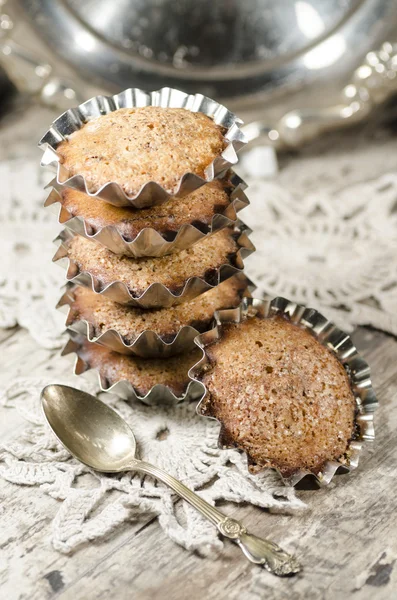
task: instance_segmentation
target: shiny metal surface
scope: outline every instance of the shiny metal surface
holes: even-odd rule
[[[76,68],[111,85],[119,87],[133,78],[134,84],[154,87],[164,80],[169,85],[184,85],[191,92],[196,81],[214,96],[229,97],[242,90],[241,86],[235,86],[236,81],[248,78],[250,91],[254,91],[273,78],[262,75],[273,71],[280,74],[282,68],[342,27],[363,4],[363,0],[280,1],[256,0],[219,2],[186,0],[90,0],[83,2],[76,0],[19,0],[34,27],[55,52]]]
[[[124,419],[115,411],[95,397],[72,387],[60,385],[48,385],[42,391],[41,397],[43,410],[47,420],[54,433],[59,440],[73,456],[94,470],[112,473],[132,470],[144,473],[157,479],[169,487],[217,527],[221,535],[236,542],[250,561],[262,565],[273,574],[281,576],[292,575],[300,571],[300,566],[297,560],[272,542],[257,537],[248,533],[245,527],[237,521],[226,516],[176,479],[161,469],[136,458],[136,441],[132,431]]]
[[[114,91],[131,84],[151,89],[164,85],[176,86],[189,92],[199,91],[209,96],[236,101],[235,107],[248,106],[259,109],[274,91],[300,88],[320,78],[330,77],[353,69],[364,55],[385,40],[397,20],[394,3],[389,0],[269,0],[225,1],[213,2],[209,0],[97,0],[18,0],[12,4],[6,1],[6,14],[14,26],[5,30],[8,37],[17,42],[17,46],[8,48],[9,58],[24,68],[19,57],[26,43],[33,50],[29,37],[33,34],[41,47],[39,55],[46,56],[53,75],[63,71],[77,83],[70,88],[78,96],[88,81],[103,90]],[[60,86],[56,85],[58,97],[63,95]]]
[[[386,41],[379,48],[368,53],[360,66],[356,68],[349,82],[344,87],[336,104],[321,107],[311,106],[296,109],[288,112],[279,119],[271,124],[262,120],[252,122],[242,128],[248,140],[271,144],[277,149],[296,148],[315,137],[328,130],[349,126],[365,119],[375,107],[397,92],[397,44]]]
[[[238,78],[251,67],[258,69],[259,65],[267,65],[277,60],[284,60],[293,55],[304,51],[328,32],[337,27],[363,0],[331,0],[296,2],[288,0],[254,0],[221,2],[189,0],[96,0],[66,0],[63,4],[68,7],[68,14],[77,16],[80,21],[105,41],[131,56],[135,54],[150,62],[180,70],[206,68],[212,75],[220,68],[233,70],[232,78]]]

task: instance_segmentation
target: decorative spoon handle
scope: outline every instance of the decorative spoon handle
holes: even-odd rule
[[[248,533],[245,527],[239,522],[225,515],[179,481],[158,467],[142,461],[136,460],[131,465],[132,469],[152,476],[166,484],[177,494],[191,505],[216,526],[221,534],[237,543],[245,555],[251,562],[262,565],[273,574],[281,576],[292,575],[300,571],[300,566],[297,560],[271,541],[265,540]]]

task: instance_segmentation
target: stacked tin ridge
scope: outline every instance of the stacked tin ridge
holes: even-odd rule
[[[54,259],[66,265],[68,283],[59,304],[68,308],[67,324],[71,337],[64,351],[77,353],[76,374],[95,368],[99,373],[102,388],[127,398],[135,397],[150,402],[200,396],[203,390],[198,382],[189,382],[187,371],[202,355],[193,342],[195,335],[210,329],[215,310],[237,307],[244,295],[249,295],[252,285],[243,272],[243,259],[255,249],[248,238],[249,231],[236,214],[248,204],[244,182],[230,169],[237,161],[237,152],[245,143],[239,120],[223,106],[205,97],[166,88],[150,94],[133,88],[113,97],[96,97],[59,117],[39,143],[44,150],[42,165],[53,167],[57,173],[45,205],[55,205],[66,228],[59,237],[60,245]]]

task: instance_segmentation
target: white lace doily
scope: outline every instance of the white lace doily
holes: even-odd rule
[[[258,251],[246,260],[248,274],[271,296],[282,295],[318,308],[344,328],[350,330],[357,324],[367,324],[397,335],[397,225],[396,221],[397,175],[391,172],[383,173],[378,153],[376,160],[368,153],[368,180],[363,181],[361,165],[359,179],[348,173],[342,160],[336,157],[334,175],[330,177],[324,159],[319,159],[310,179],[293,163],[281,172],[278,181],[249,176],[251,206],[243,212],[243,218],[254,230],[252,237]],[[35,486],[59,501],[60,506],[53,524],[53,543],[59,551],[70,552],[86,541],[104,537],[125,522],[143,514],[156,516],[167,535],[187,548],[206,554],[222,547],[214,528],[184,503],[176,503],[168,489],[138,475],[105,476],[93,473],[75,461],[59,446],[43,421],[39,406],[39,390],[50,381],[22,379],[13,383],[12,390],[4,390],[0,402],[19,411],[30,426],[0,450],[0,476],[14,483]],[[40,345],[51,349],[61,344],[64,317],[53,310],[63,279],[62,271],[50,262],[55,249],[51,241],[59,230],[55,217],[43,208],[43,178],[36,164],[23,161],[10,161],[0,164],[3,197],[0,206],[0,217],[3,235],[0,239],[0,326],[9,327],[18,323],[27,328]],[[294,512],[305,508],[292,489],[282,486],[276,473],[268,472],[259,477],[248,474],[243,456],[233,450],[221,451],[217,448],[218,424],[196,416],[192,404],[156,409],[138,405],[131,406],[107,395],[107,399],[128,419],[136,433],[143,458],[158,464],[196,490],[205,485],[201,493],[211,502],[221,499],[236,502],[247,502],[276,511]],[[260,165],[261,155],[256,149],[256,162]],[[265,171],[269,176],[274,160]],[[29,186],[20,186],[21,181],[29,182]]]
[[[282,296],[320,310],[349,333],[356,325],[367,325],[397,335],[397,173],[389,173],[372,180],[341,186],[342,177],[306,193],[295,194],[277,182],[258,179],[250,182],[249,193],[251,204],[243,213],[243,219],[253,230],[251,238],[257,250],[246,262],[247,273],[259,287],[255,295]]]
[[[61,342],[59,337],[63,329],[64,318],[54,310],[54,306],[60,295],[59,289],[62,282],[62,274],[52,262],[52,257],[55,251],[53,241],[60,229],[53,214],[43,209],[43,203],[46,193],[42,190],[49,178],[44,175],[38,164],[20,159],[0,163],[0,179],[2,183],[2,195],[0,205],[0,225],[1,229],[0,246],[0,327],[12,327],[18,324],[27,328],[40,345],[47,348],[58,347]]]
[[[204,555],[219,551],[223,545],[217,536],[216,529],[185,503],[176,504],[169,489],[147,477],[130,473],[110,476],[95,473],[72,458],[57,442],[44,420],[40,405],[40,390],[48,381],[37,379],[21,379],[0,395],[0,405],[18,410],[30,426],[14,440],[0,447],[0,476],[12,483],[40,487],[41,491],[62,502],[53,523],[52,534],[54,548],[64,553],[69,553],[85,542],[104,538],[122,524],[139,516],[158,516],[161,527],[171,539],[188,549]],[[107,394],[106,399],[128,422],[136,435],[141,457],[163,468],[193,489],[199,489],[205,485],[205,490],[199,493],[212,504],[221,499],[236,503],[247,502],[277,512],[289,514],[306,509],[305,505],[297,498],[293,489],[284,486],[275,472],[268,471],[261,476],[248,475],[245,458],[235,450],[221,450],[217,448],[218,424],[211,420],[198,417],[195,413],[195,405],[183,403],[173,407],[148,407],[138,403],[132,406]],[[80,387],[92,393],[96,392],[82,380]]]

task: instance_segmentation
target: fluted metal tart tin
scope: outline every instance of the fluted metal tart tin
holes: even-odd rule
[[[177,89],[163,88],[157,91],[147,92],[137,88],[131,88],[113,96],[96,96],[74,108],[68,110],[55,120],[38,144],[44,151],[41,164],[46,167],[51,167],[56,173],[56,180],[58,184],[76,189],[97,199],[101,199],[117,206],[130,206],[137,209],[163,203],[171,196],[184,196],[219,177],[227,170],[238,162],[237,152],[248,142],[240,128],[242,121],[224,106],[213,100],[200,94],[187,94]],[[154,181],[144,184],[136,195],[128,196],[119,184],[111,181],[103,185],[94,193],[89,191],[90,185],[82,174],[72,175],[62,163],[57,148],[68,136],[80,129],[90,120],[122,108],[131,108],[153,106],[168,108],[182,108],[195,112],[201,112],[213,119],[216,124],[226,130],[224,135],[227,145],[223,152],[205,168],[205,178],[189,172],[183,174],[176,189],[171,193]]]
[[[254,316],[265,319],[272,316],[279,315],[287,318],[294,324],[308,331],[322,344],[333,352],[346,370],[356,402],[356,420],[357,436],[350,441],[347,451],[348,461],[334,460],[325,463],[321,472],[317,473],[303,469],[297,471],[289,477],[283,479],[286,484],[295,485],[306,475],[314,475],[321,485],[328,485],[337,471],[350,472],[358,466],[359,456],[363,445],[367,442],[372,442],[375,436],[373,420],[373,414],[378,404],[371,382],[369,366],[356,349],[349,335],[338,329],[336,325],[314,309],[297,304],[284,298],[279,297],[272,300],[262,300],[254,298],[244,298],[239,307],[235,309],[216,311],[215,316],[215,325],[213,329],[197,337],[194,342],[203,350],[203,358],[189,370],[189,375],[193,381],[199,382],[200,375],[208,364],[205,348],[210,345],[217,342],[221,337],[222,325],[229,322],[237,323]],[[221,427],[218,445],[223,448],[232,447],[223,432]],[[207,415],[206,407],[205,394],[197,407],[198,414],[212,418]]]
[[[84,319],[73,317],[70,308],[74,300],[74,291],[76,285],[68,283],[66,289],[58,303],[57,307],[67,313],[65,325],[68,329],[87,338],[91,342],[99,344],[124,355],[134,355],[143,358],[167,358],[185,352],[189,352],[195,348],[194,340],[200,332],[192,326],[181,326],[175,335],[162,336],[151,330],[146,330],[137,335],[132,342],[127,342],[121,334],[114,329],[108,329],[96,337],[93,325]],[[256,287],[242,272],[234,276],[247,286],[246,293],[250,295]]]
[[[129,401],[140,401],[148,405],[167,404],[174,404],[184,401],[196,401],[202,398],[204,390],[204,386],[198,382],[190,381],[187,386],[185,392],[180,396],[175,395],[168,386],[161,384],[157,384],[150,389],[148,393],[144,395],[140,395],[130,382],[125,380],[120,380],[111,385],[102,377],[97,369],[91,367],[79,354],[82,342],[80,337],[70,332],[70,337],[63,349],[61,354],[64,356],[74,353],[75,355],[74,375],[82,375],[90,381],[99,385],[100,391],[114,394],[123,399]]]
[[[238,236],[237,242],[238,248],[234,258],[234,264],[230,263],[222,265],[208,276],[201,277],[197,276],[187,279],[182,289],[175,293],[163,284],[159,283],[153,283],[139,296],[134,297],[126,285],[120,281],[115,281],[107,285],[103,285],[96,276],[86,271],[80,271],[78,265],[68,257],[68,243],[75,234],[67,229],[63,230],[55,241],[60,241],[60,245],[54,257],[53,261],[66,268],[66,277],[67,281],[88,287],[94,292],[102,294],[119,303],[142,308],[166,308],[192,299],[208,290],[213,288],[230,277],[243,271],[244,265],[243,260],[256,249],[248,238],[251,231],[240,220],[235,230]]]
[[[134,257],[160,257],[189,247],[223,228],[233,226],[237,221],[237,213],[250,204],[245,192],[246,184],[237,174],[231,173],[228,183],[233,187],[230,196],[230,203],[223,212],[213,216],[210,224],[199,227],[195,224],[184,224],[177,232],[163,234],[152,228],[144,228],[133,240],[126,240],[114,224],[93,230],[81,217],[72,215],[66,208],[61,205],[55,208],[58,214],[58,222],[66,226],[73,231],[87,238],[98,242],[116,254]],[[55,205],[60,202],[60,195],[63,188],[54,180],[49,184],[52,188],[45,202],[45,207]]]

